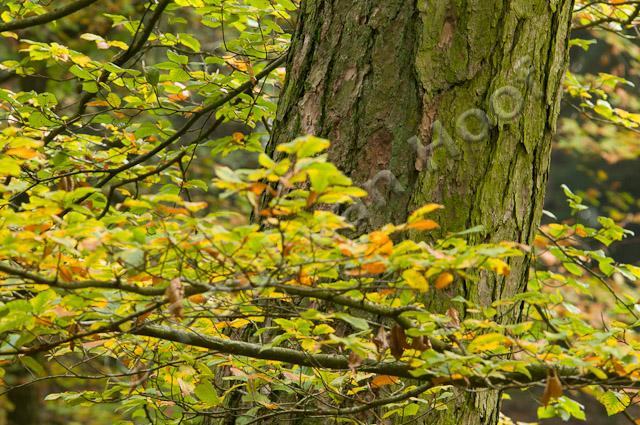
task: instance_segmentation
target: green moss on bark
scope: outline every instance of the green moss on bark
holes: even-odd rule
[[[370,200],[369,228],[404,219],[409,211],[427,202],[441,202],[446,208],[437,217],[443,233],[483,225],[486,231],[470,236],[472,242],[510,240],[530,244],[540,220],[549,165],[551,142],[559,109],[561,80],[566,66],[572,0],[414,0],[305,0],[302,7],[288,62],[288,74],[270,147],[306,133],[331,139],[330,159],[362,185],[382,170],[391,170],[405,190],[396,192],[383,183],[378,188],[386,202],[381,206]],[[434,311],[446,311],[449,300],[459,292],[484,306],[525,289],[529,262],[527,257],[511,260],[512,274],[507,278],[484,275],[475,283],[460,284],[447,294],[435,294],[425,301]],[[478,394],[459,394],[463,401],[451,405],[447,412],[427,414],[422,423],[467,425],[496,424],[498,415],[499,395],[490,391]],[[465,141],[455,129],[460,116],[473,108],[486,112],[490,123],[487,136],[476,142]],[[417,152],[408,142],[416,135],[426,145],[435,143],[431,129],[437,120],[452,138],[457,157],[444,145],[429,150],[425,167],[417,167]],[[506,119],[492,109],[492,94],[509,85],[522,95],[523,110],[512,119]],[[517,320],[517,308],[499,311],[504,322]],[[471,120],[468,127],[476,132],[478,125]]]

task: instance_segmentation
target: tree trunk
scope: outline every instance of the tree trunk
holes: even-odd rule
[[[367,228],[403,220],[411,210],[429,201],[446,206],[437,218],[443,234],[481,225],[485,229],[468,237],[473,242],[510,240],[530,245],[540,220],[550,158],[551,140],[556,124],[567,57],[572,0],[303,0],[288,60],[288,75],[280,102],[270,148],[306,133],[331,139],[330,159],[372,194],[360,214]],[[461,282],[425,301],[433,311],[447,311],[448,300],[458,293],[484,306],[522,291],[526,286],[529,263],[528,257],[510,260],[511,274],[507,279],[484,275],[475,283]],[[429,413],[419,421],[426,424],[496,424],[499,412],[499,393],[491,392],[464,394],[443,413]],[[505,308],[496,319],[505,322],[517,321],[519,308]]]

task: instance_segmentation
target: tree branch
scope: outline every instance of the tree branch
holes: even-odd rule
[[[32,355],[44,352],[68,343],[90,336],[119,331],[121,325],[150,313],[168,302],[168,301],[156,303],[149,307],[131,314],[115,321],[106,324],[98,328],[75,334],[57,341],[46,343],[25,348],[20,348],[13,350],[0,352],[0,356],[9,356],[21,354],[24,355]]]
[[[556,369],[564,384],[571,386],[597,385],[627,388],[640,388],[640,382],[629,377],[616,375],[603,379],[590,373],[581,373],[575,368],[558,368],[544,364],[533,364],[527,367],[528,374],[517,372],[500,372],[493,376],[475,376],[456,378],[439,376],[428,371],[420,376],[414,376],[409,365],[401,362],[380,362],[365,360],[358,370],[366,372],[427,381],[431,381],[434,385],[451,385],[473,389],[479,389],[495,387],[518,387],[545,382],[551,369]],[[292,349],[277,347],[267,347],[263,345],[208,336],[189,331],[184,331],[156,325],[145,325],[129,331],[132,335],[146,336],[196,347],[206,348],[227,354],[245,356],[250,358],[277,361],[303,366],[323,368],[335,370],[348,370],[352,368],[347,356],[327,354],[313,354]],[[0,271],[29,280],[36,283],[64,289],[101,288],[119,290],[150,296],[164,295],[165,287],[140,287],[115,281],[60,282],[25,271],[0,264]],[[321,288],[311,288],[283,285],[272,285],[277,289],[290,295],[327,300],[336,304],[354,308],[392,318],[399,317],[402,312],[414,310],[405,308],[399,309],[381,305],[336,294]],[[6,352],[1,352],[0,355],[30,354],[47,350],[63,343],[89,335],[81,334],[52,344]],[[129,321],[132,317],[128,317],[90,332],[91,335],[110,332],[117,332],[119,324]],[[205,292],[211,289],[208,285],[197,286],[193,285],[185,289],[186,296]],[[433,345],[435,351],[454,351],[442,341],[436,340],[440,346]],[[167,301],[163,301],[152,308],[156,308]],[[134,315],[138,316],[143,312],[139,312]]]
[[[379,407],[388,405],[394,403],[398,403],[413,397],[417,397],[432,387],[432,384],[426,384],[418,386],[411,390],[393,395],[386,398],[377,399],[365,404],[348,408],[338,408],[318,410],[298,409],[283,410],[264,415],[249,423],[248,425],[261,422],[267,419],[287,414],[305,414],[313,417],[332,416],[345,416],[352,415],[370,410]]]
[[[304,366],[337,370],[348,370],[351,368],[347,356],[327,354],[313,354],[297,350],[278,347],[267,348],[263,345],[208,336],[189,331],[179,331],[168,327],[155,325],[148,325],[131,330],[132,334],[151,337],[197,347],[205,348],[227,354],[244,356],[257,359],[277,361]],[[409,366],[400,362],[377,362],[366,360],[357,369],[361,371],[406,378],[415,378],[411,375]]]
[[[178,140],[201,118],[214,111],[246,91],[254,87],[257,81],[265,77],[278,67],[285,61],[286,57],[284,55],[269,64],[260,72],[255,75],[254,78],[247,81],[231,91],[221,98],[198,111],[193,113],[190,119],[179,129],[171,136],[148,152],[138,156],[130,161],[115,169],[108,171],[106,176],[104,177],[93,186],[96,188],[102,188],[119,174],[131,168],[148,160],[164,149],[170,146]],[[80,204],[94,194],[90,193],[73,202],[76,204]],[[59,218],[65,216],[72,208],[67,208],[59,214]]]
[[[619,20],[614,17],[607,17],[599,19],[583,25],[577,26],[572,28],[572,31],[584,30],[601,25],[607,23],[617,22],[623,26],[631,25],[636,18],[640,15],[640,5],[636,2],[629,2],[625,4],[636,4],[636,5],[632,13],[623,21]]]
[[[151,287],[142,287],[135,285],[128,284],[117,281],[102,281],[92,280],[73,282],[63,282],[56,279],[49,279],[39,275],[23,270],[19,269],[0,263],[0,271],[9,275],[22,278],[37,284],[41,284],[60,289],[73,290],[93,288],[97,288],[119,290],[146,296],[156,296],[164,294],[165,288]]]
[[[155,26],[160,19],[166,8],[170,4],[172,0],[160,0],[155,9],[154,13],[145,25],[145,29],[140,38],[134,37],[127,50],[115,58],[113,63],[118,66],[122,66],[142,48],[148,39]],[[43,139],[45,147],[59,135],[66,130],[68,126],[81,119],[86,109],[86,105],[95,95],[95,93],[86,92],[79,101],[77,112],[67,121],[63,124],[51,130]],[[108,77],[109,73],[104,70],[98,78],[98,83],[105,82]]]
[[[98,1],[99,0],[79,0],[79,1],[72,3],[50,12],[40,15],[23,19],[0,24],[0,32],[18,30],[24,29],[48,23],[64,17],[74,13]]]
[[[496,371],[494,375],[458,377],[437,375],[421,369],[416,377],[408,364],[401,362],[378,362],[366,359],[356,370],[365,372],[411,379],[430,383],[429,387],[439,385],[451,385],[466,389],[515,388],[546,382],[551,371],[555,371],[565,386],[601,385],[607,387],[640,389],[640,381],[627,376],[614,376],[603,379],[589,372],[583,374],[576,368],[555,366],[542,363],[528,365],[526,373]],[[154,338],[217,351],[221,353],[247,357],[255,359],[276,361],[303,366],[336,370],[349,370],[353,368],[347,356],[326,354],[313,354],[297,350],[278,347],[267,347],[263,345],[201,335],[192,331],[183,331],[156,325],[147,325],[131,330],[132,334]]]
[[[396,308],[379,304],[366,300],[361,300],[338,294],[330,289],[320,288],[310,288],[299,286],[279,284],[267,285],[291,296],[317,299],[327,301],[340,306],[349,307],[380,316],[390,318],[406,329],[414,327],[412,320],[402,316],[402,313],[413,311],[422,311],[418,306],[408,306],[401,308]],[[53,279],[49,279],[36,274],[0,263],[0,272],[19,277],[35,283],[41,284],[60,289],[73,290],[95,288],[118,290],[145,296],[164,296],[166,287],[143,287],[129,284],[118,281],[99,281],[93,280],[69,282],[63,282]],[[215,288],[205,284],[193,284],[185,288],[185,296],[189,296],[204,293]],[[434,350],[441,352],[452,349],[447,344],[436,338],[428,338]],[[251,286],[244,289],[257,289]],[[244,288],[237,288],[238,292]]]

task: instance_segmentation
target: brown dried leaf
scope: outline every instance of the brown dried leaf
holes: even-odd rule
[[[460,322],[459,315],[458,311],[454,308],[450,307],[447,312],[447,314],[450,318],[451,320],[448,325],[453,328],[459,328],[460,326]]]
[[[75,322],[74,322],[67,327],[67,331],[72,337],[76,335],[79,331],[79,327],[77,323]],[[72,339],[70,342],[70,351],[74,351],[75,347],[75,340]]]
[[[187,382],[180,378],[177,378],[177,380],[180,390],[182,396],[186,397],[192,395],[194,392],[194,385],[191,383]]]
[[[391,335],[389,344],[392,356],[398,360],[402,357],[405,348],[410,348],[409,344],[407,343],[406,336],[404,329],[400,325],[395,325],[391,331]]]
[[[386,331],[382,325],[373,339],[373,342],[376,346],[378,353],[384,353],[389,346],[389,339]]]
[[[546,384],[545,389],[542,396],[541,401],[544,406],[547,406],[551,400],[561,397],[563,393],[563,389],[562,384],[555,370],[550,370],[548,375]]]
[[[431,344],[428,337],[426,336],[418,336],[420,337],[416,337],[412,338],[412,342],[411,347],[412,348],[418,351],[424,351],[431,348]]]
[[[358,356],[354,351],[351,351],[348,357],[348,361],[349,369],[354,373],[355,373],[357,368],[361,365],[362,365],[363,359]]]
[[[168,312],[174,316],[174,317],[178,319],[182,318],[183,314],[183,309],[184,289],[181,283],[180,278],[176,278],[171,281],[169,285],[165,291],[165,295],[169,302]]]
[[[141,326],[145,321],[151,314],[153,312],[149,311],[143,314],[142,314],[136,318],[135,323],[136,326]]]

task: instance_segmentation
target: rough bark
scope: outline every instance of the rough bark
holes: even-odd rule
[[[444,233],[482,225],[485,230],[469,236],[472,242],[508,240],[531,244],[540,219],[548,173],[552,135],[555,129],[561,94],[561,81],[566,65],[572,0],[304,0],[288,60],[288,74],[278,111],[270,148],[300,135],[311,134],[331,139],[330,159],[357,182],[382,194],[368,199],[367,227],[403,220],[410,210],[427,202],[437,202],[446,206],[437,218]],[[503,279],[482,275],[475,283],[459,282],[445,294],[437,294],[425,301],[434,311],[446,311],[448,300],[458,292],[483,305],[525,290],[529,261],[524,257],[510,261],[511,275]],[[470,394],[464,394],[444,412],[427,414],[420,422],[427,424],[497,424],[500,395],[493,391]],[[504,308],[496,320],[517,321],[518,308]],[[486,132],[482,138],[482,123],[480,110],[487,112]],[[514,108],[519,102],[521,95],[522,109]]]

